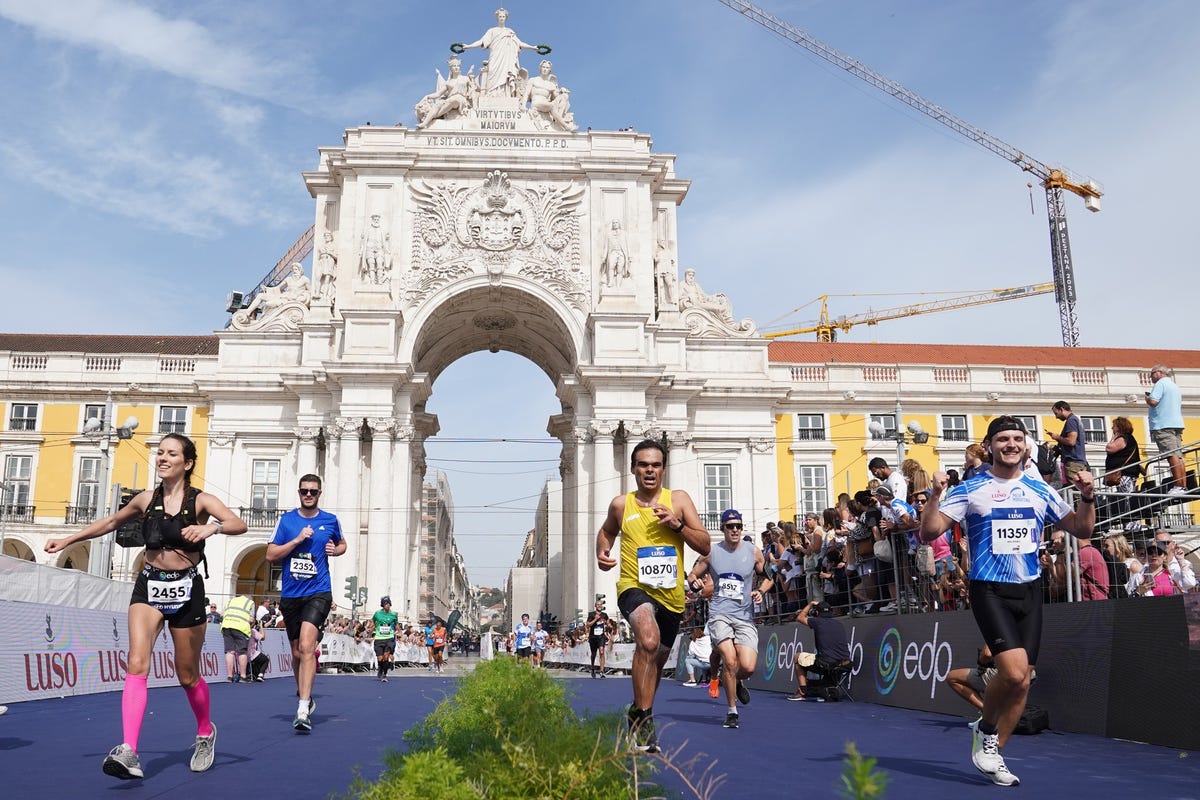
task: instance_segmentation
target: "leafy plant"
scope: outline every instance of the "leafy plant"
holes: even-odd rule
[[[882,797],[889,780],[888,774],[874,769],[878,759],[861,755],[853,742],[847,742],[845,751],[846,756],[841,777],[841,795],[849,800],[871,800]]]

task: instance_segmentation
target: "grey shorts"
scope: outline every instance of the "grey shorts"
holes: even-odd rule
[[[1182,430],[1174,428],[1164,428],[1151,431],[1151,438],[1157,446],[1160,453],[1168,453],[1172,451],[1179,451],[1182,447]]]
[[[714,646],[725,640],[732,639],[735,645],[746,647],[757,653],[759,640],[757,628],[753,622],[742,620],[726,615],[717,615],[710,618],[708,627]]]

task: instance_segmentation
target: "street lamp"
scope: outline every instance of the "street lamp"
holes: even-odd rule
[[[909,421],[905,427],[901,429],[902,409],[899,399],[897,399],[895,409],[896,431],[888,433],[882,423],[874,420],[869,423],[868,430],[874,440],[892,439],[896,440],[896,468],[899,469],[905,459],[905,448],[907,443],[924,444],[928,442],[929,435],[917,421]]]
[[[103,458],[103,474],[100,485],[110,492],[107,507],[109,513],[113,513],[119,503],[119,490],[109,486],[111,478],[113,454],[113,441],[130,440],[139,424],[137,417],[130,416],[121,427],[113,427],[110,422],[114,413],[111,390],[107,395],[102,416],[87,419],[82,430],[83,435],[96,441]],[[110,534],[96,539],[90,549],[88,573],[106,578],[111,577],[113,536]],[[99,518],[101,511],[98,498],[96,514]]]

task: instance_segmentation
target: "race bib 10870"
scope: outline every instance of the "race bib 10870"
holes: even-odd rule
[[[641,585],[651,588],[670,589],[676,587],[678,576],[678,560],[676,547],[667,545],[640,547],[637,552],[638,578]]]

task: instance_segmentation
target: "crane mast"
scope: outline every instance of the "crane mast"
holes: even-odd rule
[[[998,138],[974,126],[899,84],[814,38],[807,33],[778,19],[751,3],[740,0],[718,0],[725,6],[785,39],[845,71],[1005,159],[1038,178],[1046,194],[1050,234],[1054,289],[1059,311],[1064,346],[1076,347],[1080,344],[1076,310],[1076,284],[1072,262],[1063,191],[1069,191],[1083,198],[1085,207],[1094,212],[1099,211],[1103,188],[1095,181],[1074,176],[1065,169],[1051,167]]]

